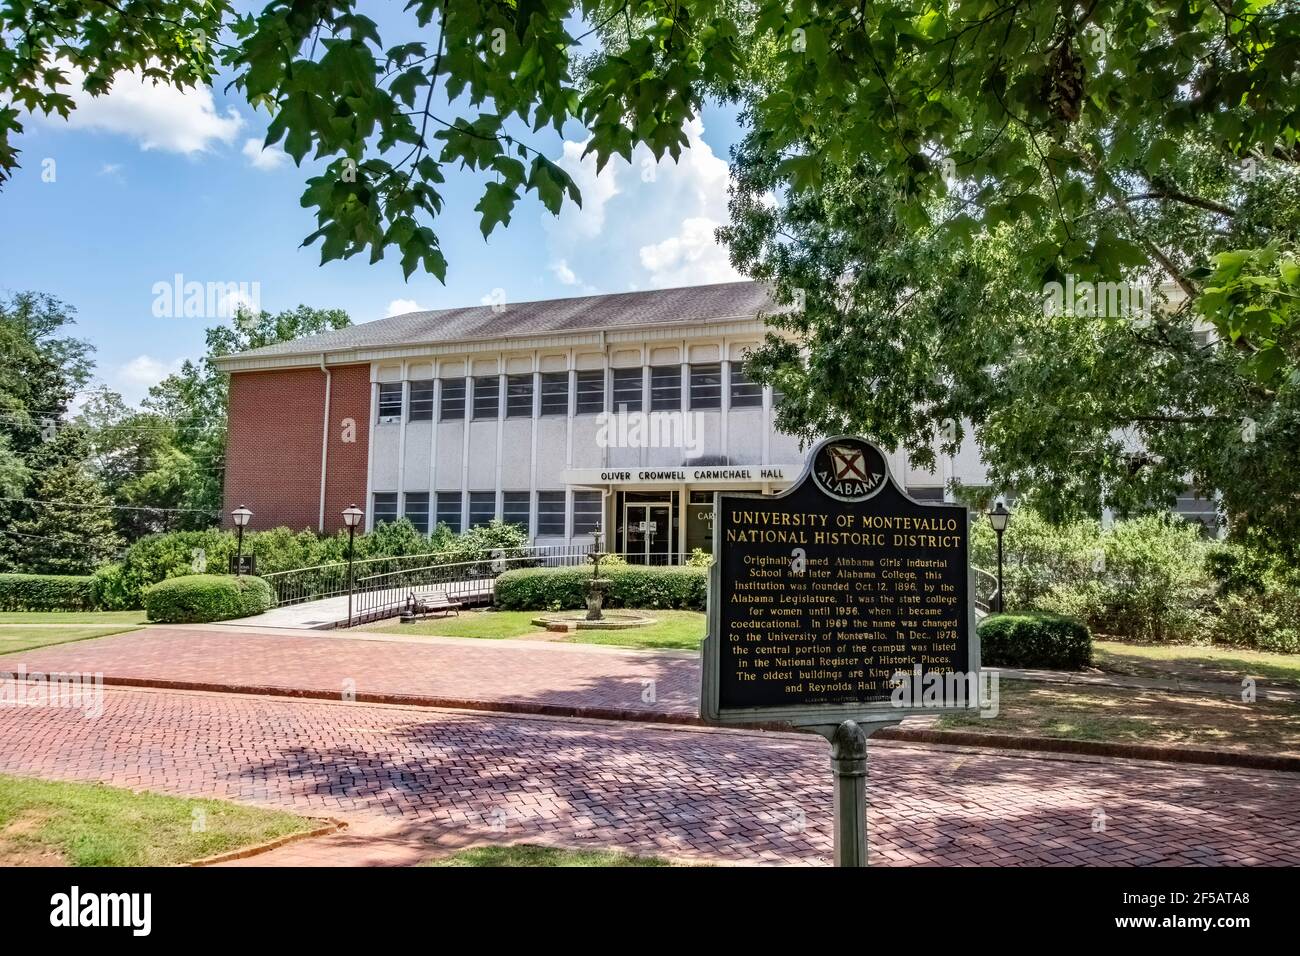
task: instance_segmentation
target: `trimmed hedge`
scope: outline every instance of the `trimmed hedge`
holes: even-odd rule
[[[0,611],[43,611],[60,610],[73,611],[94,609],[97,605],[95,579],[90,576],[42,575],[30,574],[0,574]]]
[[[246,576],[188,575],[162,581],[145,590],[144,601],[149,621],[169,623],[200,623],[233,619],[263,613],[275,604],[271,586],[260,577]]]
[[[1075,618],[1043,612],[1024,612],[993,615],[981,621],[978,628],[981,650],[981,665],[986,666],[1022,668],[1081,669],[1090,665],[1092,658],[1092,638],[1087,626]]]
[[[648,609],[672,609],[705,610],[707,595],[707,572],[705,568],[686,566],[662,567],[629,566],[601,567],[602,577],[611,581],[606,598],[606,606]],[[518,569],[506,571],[496,579],[495,605],[504,610],[576,609],[585,607],[585,584],[593,577],[590,567]]]

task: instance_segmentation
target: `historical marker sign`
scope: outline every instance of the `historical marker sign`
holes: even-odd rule
[[[979,649],[975,634],[968,550],[968,513],[964,505],[915,502],[894,482],[882,452],[861,438],[839,437],[822,441],[814,450],[799,482],[778,495],[720,494],[716,496],[708,634],[705,641],[701,711],[706,720],[722,723],[769,721],[824,727],[848,720],[878,724],[900,719],[906,712],[978,706]]]

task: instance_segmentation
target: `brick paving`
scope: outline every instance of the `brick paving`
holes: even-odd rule
[[[170,691],[107,688],[101,718],[55,708],[0,708],[0,772],[64,779],[93,780],[183,795],[222,797],[323,815],[353,815],[401,829],[407,842],[403,863],[415,856],[408,844],[420,834],[606,847],[678,857],[745,863],[825,864],[831,847],[827,745],[812,737],[569,719],[507,716],[402,707]],[[1300,776],[970,751],[881,743],[872,746],[870,831],[875,864],[1168,864],[1300,865]],[[310,861],[330,844],[294,844],[277,852],[283,860]]]
[[[690,716],[698,713],[699,676],[698,653],[638,651],[601,646],[473,639],[399,637],[381,640],[219,626],[189,627],[161,626],[91,641],[72,642],[0,657],[0,672],[26,665],[28,671],[97,673],[130,681],[170,681],[216,689],[216,685],[320,692],[327,695],[403,696],[585,708]]]

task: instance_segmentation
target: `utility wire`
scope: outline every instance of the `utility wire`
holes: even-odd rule
[[[103,510],[119,510],[142,511],[165,513],[194,513],[212,515],[221,515],[222,511],[216,510],[189,508],[170,508],[158,506],[132,506],[107,504],[101,505],[75,502],[53,501],[38,499],[7,497],[0,497],[0,502],[20,503],[53,507],[64,507]]]

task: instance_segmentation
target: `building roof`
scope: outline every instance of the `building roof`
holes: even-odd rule
[[[251,359],[308,358],[326,352],[380,349],[418,345],[436,345],[560,333],[592,332],[609,329],[702,324],[755,317],[760,311],[776,309],[765,285],[749,281],[572,298],[412,312],[227,356],[215,361],[220,366]]]

